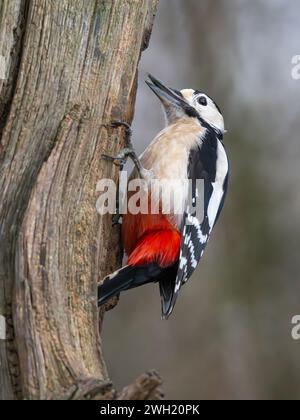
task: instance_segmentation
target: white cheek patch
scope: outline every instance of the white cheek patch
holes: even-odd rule
[[[185,99],[187,100],[190,105],[194,107],[202,119],[210,125],[224,133],[225,130],[224,125],[224,120],[222,115],[218,108],[210,97],[204,93],[200,93],[195,96],[195,91],[187,89],[187,90],[180,91],[184,94]],[[198,101],[200,97],[205,97],[208,105],[201,105]]]

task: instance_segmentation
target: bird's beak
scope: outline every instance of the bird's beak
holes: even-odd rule
[[[170,88],[166,86],[160,81],[149,74],[146,83],[157,96],[165,107],[167,108],[171,106],[178,108],[183,108],[187,107],[187,103],[182,96],[180,92]]]

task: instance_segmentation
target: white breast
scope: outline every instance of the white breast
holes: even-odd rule
[[[180,224],[188,195],[187,170],[190,151],[197,143],[197,141],[205,131],[196,119],[184,118],[179,120],[167,127],[157,135],[140,157],[142,165],[152,173],[155,179],[161,181],[161,184],[167,185],[168,189],[167,198],[173,191],[173,195],[175,203],[171,203],[170,214],[175,213],[177,223]]]
[[[155,178],[160,179],[187,179],[187,174],[188,160],[190,151],[196,144],[198,140],[204,132],[204,129],[196,119],[180,119],[163,130],[158,134],[146,149],[140,158],[143,166],[153,172]]]

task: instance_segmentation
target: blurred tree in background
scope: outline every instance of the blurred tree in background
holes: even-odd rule
[[[291,57],[300,53],[300,9],[297,0],[214,0],[161,0],[150,47],[142,58],[135,122],[135,146],[140,153],[151,139],[163,126],[159,103],[143,84],[146,72],[153,73],[172,87],[202,89],[212,96],[222,109],[228,131],[224,141],[231,161],[230,189],[224,211],[200,266],[182,292],[173,315],[168,322],[161,322],[158,287],[151,285],[124,294],[118,307],[108,315],[104,327],[104,341],[111,378],[121,386],[130,381],[132,377],[152,364],[165,377],[165,390],[168,398],[273,398],[300,398],[300,372],[299,353],[300,343],[291,339],[291,317],[300,312],[299,297],[299,249],[300,227],[299,223],[300,199],[299,164],[300,152],[299,143],[300,121],[299,116],[300,82],[291,78]]]

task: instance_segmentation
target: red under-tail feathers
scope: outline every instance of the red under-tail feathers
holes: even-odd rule
[[[173,264],[178,258],[181,239],[179,231],[168,229],[162,230],[158,230],[148,231],[143,235],[130,255],[128,259],[128,264],[136,266],[149,264],[155,261],[160,267],[164,268]]]
[[[174,290],[174,283],[176,278],[177,266],[181,242],[181,235],[176,224],[169,216],[162,214],[143,214],[141,213],[135,214],[128,213],[123,215],[122,232],[124,248],[128,257],[128,264],[105,278],[102,284],[98,288],[98,304],[100,305],[106,302],[110,298],[118,294],[123,291],[151,282],[158,282],[162,299],[162,311],[164,318],[168,314],[172,305]]]
[[[177,261],[180,249],[181,235],[175,224],[172,224],[165,214],[145,214],[139,213],[135,215],[128,213],[123,216],[122,231],[122,237],[124,248],[128,257],[128,265],[143,265],[154,262],[158,263],[162,267],[168,267]]]

